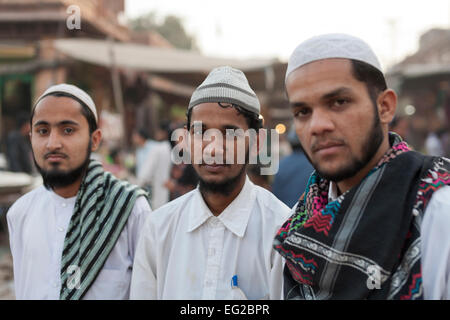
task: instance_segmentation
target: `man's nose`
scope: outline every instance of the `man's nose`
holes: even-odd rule
[[[53,150],[60,149],[62,146],[61,139],[60,135],[56,132],[55,131],[51,131],[48,136],[47,144],[46,146],[48,150]]]
[[[335,127],[333,116],[330,112],[326,110],[321,108],[317,108],[313,113],[311,116],[310,128],[312,136],[313,135],[321,135],[327,132],[332,131],[336,128]]]
[[[205,145],[205,146],[209,151],[212,157],[216,157],[216,156],[220,157],[223,156],[225,147],[225,137],[218,133],[213,135],[208,139],[206,139],[210,141],[204,141]]]

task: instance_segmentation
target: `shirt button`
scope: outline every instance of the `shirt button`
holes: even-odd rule
[[[53,285],[53,287],[57,288],[58,287],[58,283],[56,282],[54,282]]]
[[[64,207],[64,208],[68,205],[66,203],[62,203],[62,207]]]
[[[59,226],[58,231],[63,232],[64,230],[64,228],[60,227]]]

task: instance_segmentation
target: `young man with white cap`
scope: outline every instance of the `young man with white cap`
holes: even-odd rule
[[[140,189],[116,178],[103,170],[100,163],[90,159],[91,152],[97,149],[101,141],[101,130],[97,128],[98,120],[95,104],[87,93],[73,85],[61,84],[49,87],[38,99],[32,111],[30,136],[35,164],[42,176],[44,185],[24,195],[13,204],[7,215],[14,272],[15,293],[17,299],[128,299],[131,279],[131,271],[137,239],[146,216],[151,212],[146,193]]]
[[[395,114],[397,99],[395,92],[387,87],[379,62],[369,46],[363,40],[344,34],[328,34],[309,39],[296,48],[289,61],[286,76],[286,87],[298,137],[315,170],[291,216],[279,231],[275,239],[274,247],[286,260],[284,283],[285,299],[450,299],[450,191],[449,160],[441,157],[427,157],[411,150],[398,135],[388,132],[388,126]]]
[[[258,141],[251,141],[243,135],[234,134],[252,129],[258,131],[262,125],[260,118],[260,105],[244,74],[239,70],[228,67],[220,67],[213,70],[193,94],[188,108],[186,134],[193,166],[199,177],[200,182],[198,188],[156,210],[146,222],[139,242],[134,265],[131,290],[131,299],[280,299],[282,295],[282,259],[272,248],[273,237],[289,213],[289,209],[270,192],[253,184],[246,175],[246,169],[250,155],[257,153]],[[240,162],[237,155],[240,151],[246,154],[244,161]],[[200,151],[201,159],[196,159],[196,151]],[[218,134],[212,137],[207,134],[214,131]]]

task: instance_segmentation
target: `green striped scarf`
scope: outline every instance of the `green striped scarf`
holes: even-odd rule
[[[85,177],[78,193],[72,217],[65,238],[61,264],[61,284],[60,300],[77,300],[83,297],[95,280],[116,243],[125,225],[138,197],[147,195],[142,189],[116,178],[109,172],[105,172],[99,162],[91,160]]]

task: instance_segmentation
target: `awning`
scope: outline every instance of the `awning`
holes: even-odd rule
[[[393,68],[392,70],[388,71],[388,76],[401,76],[405,78],[412,78],[429,76],[443,74],[450,74],[450,65],[446,64],[441,64],[435,63],[437,64],[413,64],[400,67]]]
[[[54,41],[54,45],[57,50],[68,56],[78,60],[102,66],[109,67],[113,65],[113,60],[116,67],[158,73],[199,72],[208,73],[212,68],[223,65],[228,65],[245,71],[260,70],[265,68],[273,64],[275,60],[269,59],[253,59],[243,60],[208,57],[192,51],[168,48],[161,48],[129,43],[114,43],[107,40],[82,39],[79,38],[75,39],[60,39]]]

